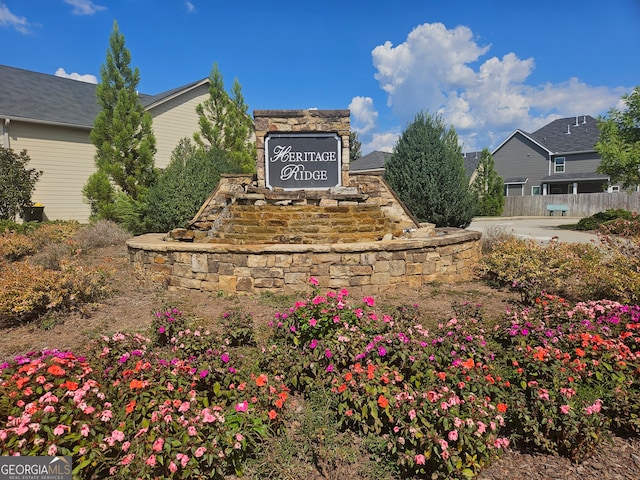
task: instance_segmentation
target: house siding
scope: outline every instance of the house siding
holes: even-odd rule
[[[95,146],[89,141],[89,129],[74,128],[12,121],[8,129],[10,148],[17,152],[25,150],[31,160],[27,166],[43,171],[32,196],[33,201],[45,205],[44,214],[46,219],[76,220],[86,222],[90,213],[89,205],[84,202],[82,190],[89,176],[95,171],[94,158]]]
[[[194,133],[199,131],[198,117],[195,111],[197,105],[204,102],[209,97],[208,84],[204,84],[177,97],[167,101],[149,110],[153,118],[153,130],[156,138],[157,150],[155,158],[155,165],[160,168],[166,168],[170,161],[172,153],[180,140],[186,137],[192,138]]]
[[[548,152],[518,132],[512,138],[492,154],[494,161],[496,170],[503,179],[515,177],[526,177],[528,180],[524,187],[524,195],[531,195],[531,187],[541,185],[541,179],[548,174]],[[509,189],[509,195],[516,193],[522,195],[521,189],[513,187]]]

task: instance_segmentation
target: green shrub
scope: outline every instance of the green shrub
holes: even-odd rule
[[[586,231],[597,230],[602,225],[618,219],[631,220],[632,216],[631,212],[623,209],[609,209],[603,212],[599,212],[589,217],[582,218],[576,225],[576,230]]]
[[[215,149],[205,150],[196,148],[189,140],[183,140],[173,152],[171,161],[165,170],[161,172],[157,182],[149,191],[147,199],[147,213],[146,220],[147,230],[155,232],[166,232],[179,227],[184,227],[187,222],[192,219],[207,198],[216,187],[222,174],[229,173],[242,173],[241,169],[224,151]]]

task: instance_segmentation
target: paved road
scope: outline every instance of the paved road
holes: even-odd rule
[[[478,231],[483,233],[490,232],[494,230],[503,230],[519,237],[532,239],[543,243],[551,240],[555,237],[562,242],[582,243],[597,242],[597,236],[593,234],[568,230],[558,229],[557,226],[564,224],[576,224],[580,219],[580,217],[571,217],[553,216],[551,217],[478,217],[473,220],[468,229]]]

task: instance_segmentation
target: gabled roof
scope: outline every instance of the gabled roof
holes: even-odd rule
[[[550,123],[529,135],[547,147],[553,154],[564,153],[594,151],[599,137],[599,132],[596,119],[588,115],[576,117],[562,118]]]
[[[100,110],[95,93],[98,85],[41,73],[0,65],[0,118],[5,118],[42,123],[49,123],[88,128],[92,128],[94,121]],[[152,108],[208,82],[208,77],[156,95],[139,94],[140,102],[146,110]]]
[[[374,151],[357,159],[350,163],[349,167],[350,171],[356,172],[359,171],[383,171],[386,162],[391,155],[391,153],[380,151]]]
[[[510,135],[497,147],[493,150],[492,154],[494,154],[512,138],[518,134],[522,135],[552,155],[576,153],[581,152],[594,152],[596,144],[599,138],[599,131],[596,120],[587,114],[582,116],[563,118],[555,120],[532,133],[517,129]]]

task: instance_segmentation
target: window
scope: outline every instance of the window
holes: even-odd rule
[[[612,186],[611,187],[611,191],[612,193],[616,193],[620,192],[620,186],[616,185]]]
[[[565,157],[556,157],[554,160],[554,173],[564,173],[565,171]]]
[[[541,186],[532,186],[531,189],[531,195],[539,195],[541,194],[540,187]]]

